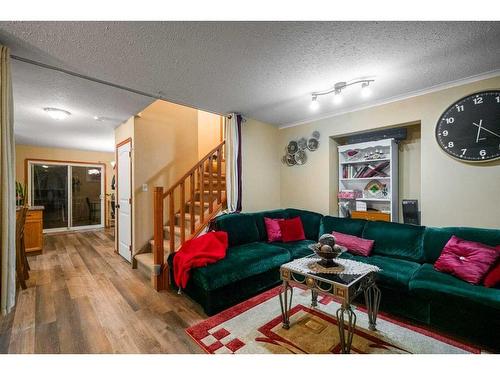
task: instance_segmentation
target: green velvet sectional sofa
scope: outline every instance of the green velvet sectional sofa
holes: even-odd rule
[[[382,269],[378,277],[378,284],[382,291],[381,310],[437,329],[472,342],[476,342],[496,351],[500,351],[500,289],[471,285],[452,276],[434,270],[433,265],[444,246],[452,235],[490,245],[500,245],[500,230],[455,227],[438,228],[325,216],[313,212],[289,208],[264,212],[221,215],[215,219],[215,229],[228,232],[229,243],[226,258],[213,264],[192,270],[190,280],[184,292],[200,304],[209,316],[281,283],[278,270],[282,264],[312,253],[306,246],[316,242],[321,235],[335,231],[375,240],[372,256],[366,257],[345,253],[343,257],[377,265]],[[268,243],[264,217],[275,218],[290,218],[300,216],[303,223],[306,240],[288,243]],[[172,265],[173,255],[169,260]]]

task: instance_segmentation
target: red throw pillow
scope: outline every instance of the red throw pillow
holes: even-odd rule
[[[500,261],[498,264],[489,271],[484,280],[484,286],[491,288],[496,287],[500,287]],[[500,248],[500,246],[497,246],[497,248]]]
[[[302,222],[299,216],[291,219],[286,219],[279,222],[283,242],[289,242],[296,241],[305,240],[305,236]]]
[[[279,222],[285,220],[282,218],[277,218],[275,219],[264,217],[264,220],[266,228],[269,243],[271,242],[282,241],[282,235],[280,227]]]
[[[449,273],[463,280],[473,284],[478,284],[482,280],[489,270],[499,257],[500,253],[496,248],[477,242],[469,241],[461,239],[453,235],[445,246],[440,256],[434,264],[434,268],[441,272]]]
[[[355,236],[333,231],[332,234],[335,238],[336,243],[337,245],[346,247],[348,251],[354,254],[363,256],[368,257],[373,249],[374,240],[365,239]]]

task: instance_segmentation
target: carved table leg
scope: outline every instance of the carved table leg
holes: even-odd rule
[[[292,303],[293,289],[287,281],[283,281],[283,284],[279,293],[280,304],[281,308],[282,316],[283,328],[288,329],[290,324],[289,320],[289,316]]]
[[[311,306],[313,307],[317,307],[318,296],[318,292],[316,290],[312,289],[311,292],[311,298],[312,296],[311,302]]]
[[[340,342],[342,353],[346,354],[350,353],[356,321],[356,316],[351,307],[348,303],[343,303],[341,307],[336,312],[338,323],[339,334]],[[347,321],[345,321],[345,315],[347,315]],[[346,334],[345,329],[347,329],[347,337]]]
[[[379,308],[380,302],[381,293],[379,288],[374,284],[373,284],[365,290],[364,293],[365,299],[365,303],[367,308],[367,312],[369,320],[369,329],[375,332],[376,328],[376,320]]]

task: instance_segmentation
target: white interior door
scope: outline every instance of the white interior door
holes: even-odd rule
[[[117,148],[117,187],[116,185],[117,197],[118,231],[118,251],[121,256],[130,262],[131,260],[132,219],[131,190],[131,143],[127,142]]]

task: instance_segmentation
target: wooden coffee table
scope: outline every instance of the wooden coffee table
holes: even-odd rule
[[[279,293],[283,325],[286,330],[290,327],[290,310],[292,305],[293,291],[292,284],[304,285],[311,290],[312,299],[311,306],[316,308],[318,294],[329,295],[341,299],[341,306],[336,313],[338,323],[339,335],[342,353],[350,353],[356,321],[356,316],[351,307],[352,301],[363,292],[368,313],[370,330],[376,330],[376,320],[380,303],[381,293],[375,282],[377,274],[380,270],[378,267],[360,262],[346,259],[335,259],[337,263],[344,267],[343,271],[335,273],[321,273],[311,270],[311,264],[315,263],[321,259],[314,254],[282,265],[279,270],[283,284]]]

